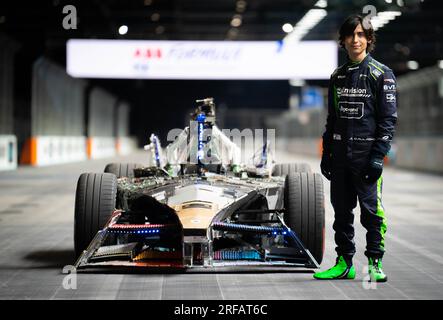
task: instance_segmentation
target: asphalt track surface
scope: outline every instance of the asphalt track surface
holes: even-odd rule
[[[68,290],[63,287],[64,274],[63,267],[74,263],[73,242],[73,226],[74,198],[77,179],[82,172],[101,172],[107,162],[144,162],[145,153],[141,151],[129,156],[36,168],[24,167],[14,171],[0,173],[0,299],[182,299],[193,300],[252,299],[267,300],[298,299],[443,299],[443,177],[389,168],[385,169],[383,199],[387,217],[386,253],[384,261],[384,268],[389,278],[389,282],[372,286],[366,282],[366,259],[363,254],[365,245],[365,231],[360,225],[358,207],[355,212],[357,253],[354,260],[357,272],[356,280],[336,281],[317,281],[312,278],[312,270],[296,269],[221,269],[202,272],[167,273],[77,273],[77,288]],[[329,268],[335,261],[335,256],[332,227],[333,213],[329,198],[329,183],[324,179],[326,202],[326,250],[321,269]],[[318,172],[319,159],[277,152],[279,162],[307,161]]]

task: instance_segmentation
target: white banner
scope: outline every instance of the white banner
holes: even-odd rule
[[[268,41],[155,41],[129,40],[88,40],[72,39],[67,42],[67,73],[73,77],[92,78],[160,79],[273,79],[277,80],[294,79],[328,79],[337,66],[338,56],[336,41],[310,41],[296,42]]]

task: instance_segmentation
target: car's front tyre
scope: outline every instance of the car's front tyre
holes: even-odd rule
[[[99,230],[105,225],[112,215],[115,208],[117,189],[117,179],[114,174],[106,173],[83,173],[78,180],[76,192],[74,226],[74,244],[76,256],[79,256],[87,247]]]

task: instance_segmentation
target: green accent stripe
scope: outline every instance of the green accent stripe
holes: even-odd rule
[[[381,68],[375,65],[375,64],[371,62],[367,63],[373,66],[377,69],[383,74],[384,72]]]
[[[377,216],[381,217],[382,219],[382,223],[380,227],[381,239],[382,237],[381,244],[381,249],[384,249],[385,243],[385,235],[387,227],[385,213],[384,208],[382,204],[382,187],[383,179],[384,178],[380,177],[377,182],[377,213],[376,211]]]

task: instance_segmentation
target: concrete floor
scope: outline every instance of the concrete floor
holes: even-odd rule
[[[365,232],[359,222],[358,211],[356,211],[356,241],[358,251],[354,261],[357,271],[357,279],[348,281],[317,281],[312,279],[312,271],[292,269],[276,269],[222,270],[205,272],[175,273],[86,273],[77,274],[77,288],[66,290],[62,285],[66,275],[62,273],[63,266],[74,264],[73,243],[73,221],[75,189],[78,176],[83,172],[102,172],[106,163],[120,161],[144,162],[145,153],[138,152],[131,156],[38,168],[21,168],[16,171],[0,173],[0,299],[185,299],[189,300],[208,299],[375,299],[443,299],[443,293],[443,193],[443,177],[388,168],[385,170],[383,202],[387,212],[388,226],[384,264],[385,270],[389,277],[389,282],[372,286],[365,282],[364,270],[366,259],[363,254],[365,245]],[[329,184],[325,179],[326,211],[326,250],[321,269],[329,268],[335,260],[332,226],[333,211],[329,199]],[[280,152],[276,155],[279,162],[296,161],[306,161],[318,172],[319,160]]]

